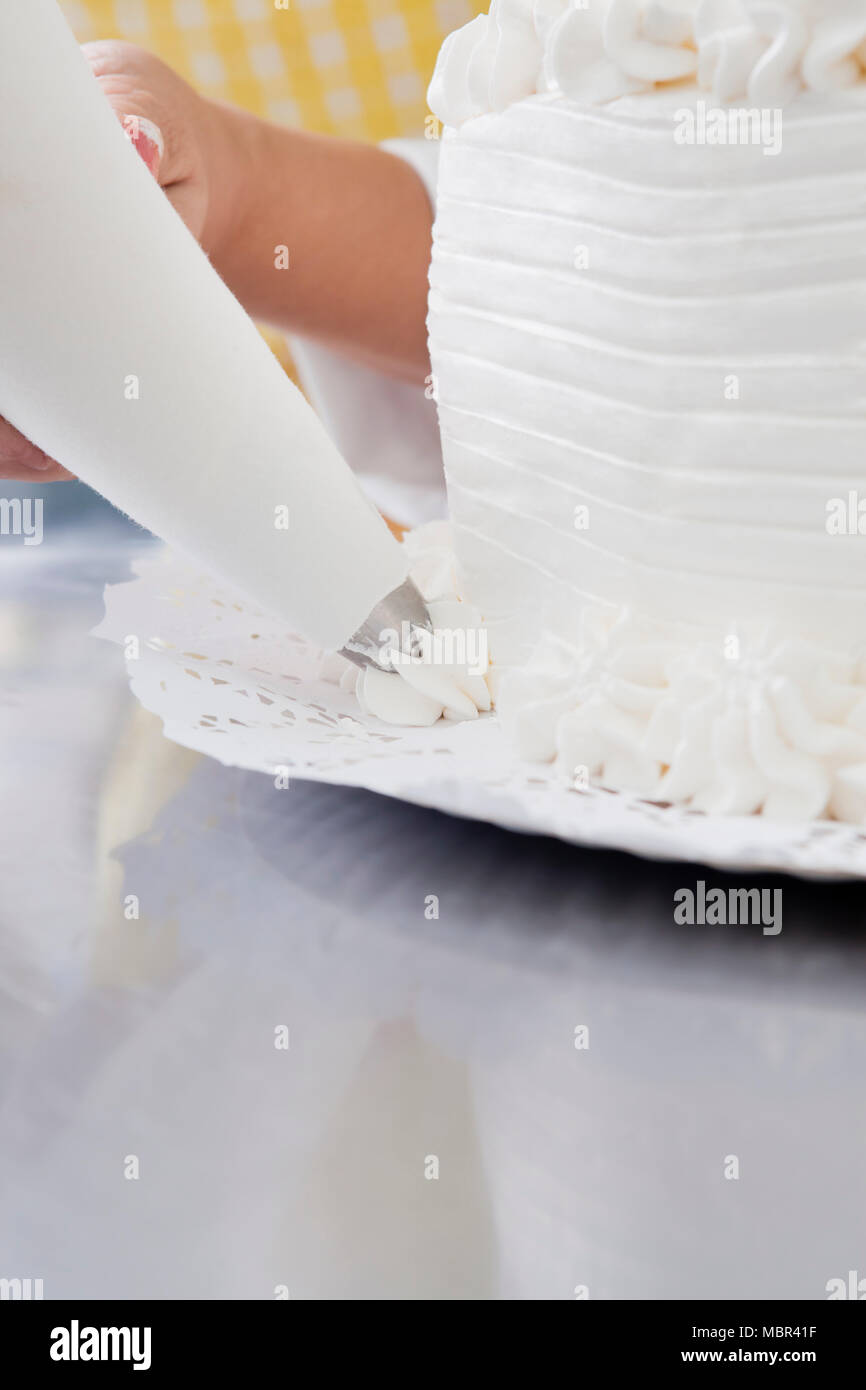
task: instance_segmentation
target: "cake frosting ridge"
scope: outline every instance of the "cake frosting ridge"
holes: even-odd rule
[[[430,90],[431,107],[444,122],[428,328],[462,596],[482,614],[488,630],[496,707],[526,756],[557,760],[564,774],[713,811],[866,820],[866,571],[858,501],[866,449],[866,0],[596,0],[495,0],[492,9],[446,41]],[[842,533],[828,521],[840,508],[855,519]],[[715,128],[706,117],[711,101],[724,109]],[[734,120],[738,101],[756,109]]]
[[[427,98],[432,111],[447,125],[459,126],[472,117],[501,110],[526,96],[550,91],[587,103],[602,103],[651,90],[656,85],[692,79],[722,104],[742,98],[760,106],[783,106],[804,90],[822,93],[847,89],[859,82],[866,59],[866,11],[860,0],[493,0],[488,15],[480,15],[445,39]]]

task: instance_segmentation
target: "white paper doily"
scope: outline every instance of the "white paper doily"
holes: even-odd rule
[[[429,729],[400,730],[364,715],[351,695],[318,678],[322,654],[172,552],[160,551],[135,562],[135,580],[105,589],[106,616],[93,634],[124,646],[132,690],[144,707],[161,717],[168,738],[231,765],[268,774],[354,786],[527,833],[547,834],[575,844],[619,849],[650,858],[691,861],[726,869],[779,870],[810,877],[866,877],[866,829],[830,822],[791,826],[752,817],[714,817],[600,789],[582,791],[569,787],[548,768],[517,761],[493,715],[468,724],[441,722]]]

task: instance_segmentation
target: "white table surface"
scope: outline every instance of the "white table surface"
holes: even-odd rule
[[[282,1284],[294,1298],[572,1298],[579,1284],[594,1298],[824,1298],[826,1281],[866,1267],[866,888],[762,879],[784,890],[784,931],[776,938],[749,927],[678,927],[673,922],[674,889],[723,875],[511,835],[353,790],[299,783],[279,794],[268,779],[225,768],[171,745],[129,696],[119,650],[86,635],[100,617],[102,583],[124,576],[134,532],[85,507],[79,517],[46,516],[46,543],[26,549],[8,536],[0,544],[0,1277],[43,1278],[45,1297],[267,1298]],[[590,1049],[575,1050],[574,1029],[589,1025]],[[726,1155],[738,1156],[740,1179],[725,1180]],[[425,898],[439,896],[439,920],[425,919]],[[289,1027],[289,1051],[273,1047],[278,1026]],[[428,1155],[439,1158],[439,1180],[424,1178]],[[129,894],[140,902],[139,920],[123,917]],[[123,1176],[127,1155],[139,1159],[138,1180]]]

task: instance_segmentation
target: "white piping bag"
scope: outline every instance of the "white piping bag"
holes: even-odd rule
[[[423,605],[407,576],[407,559],[300,393],[291,382],[128,142],[54,0],[2,0],[0,7],[0,412],[27,437],[140,523],[218,574],[315,643],[332,650],[345,646],[361,665],[380,628],[409,618],[425,626]]]

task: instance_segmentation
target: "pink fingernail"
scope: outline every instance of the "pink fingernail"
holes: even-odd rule
[[[53,461],[43,454],[39,457],[32,457],[28,462],[26,466],[37,471],[48,471],[53,465]]]
[[[123,115],[122,120],[123,130],[144,161],[151,173],[156,177],[164,150],[164,141],[161,131],[155,123],[146,118],[133,115]]]

